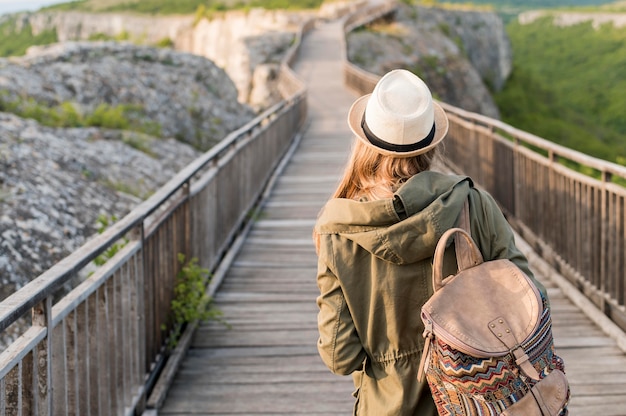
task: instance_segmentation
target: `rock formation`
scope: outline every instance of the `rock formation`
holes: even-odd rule
[[[86,40],[95,37],[125,38],[135,43],[154,45],[161,43],[171,44],[174,49],[187,52],[207,58],[226,71],[235,84],[239,93],[239,100],[248,104],[258,111],[270,107],[281,98],[275,93],[268,93],[267,85],[272,86],[282,57],[293,42],[295,35],[303,21],[312,17],[311,12],[289,12],[278,10],[253,9],[247,12],[237,11],[217,14],[210,19],[204,18],[196,20],[194,16],[149,16],[120,13],[46,12],[21,14],[19,27],[31,26],[34,35],[54,29],[60,42]]]
[[[86,242],[96,231],[96,222],[99,216],[120,218],[162,185],[214,143],[253,118],[255,113],[237,101],[237,90],[225,72],[205,58],[182,52],[109,42],[89,43],[68,42],[34,50],[25,57],[0,60],[0,105],[7,106],[19,100],[48,108],[66,105],[76,109],[85,118],[104,103],[110,106],[132,105],[141,122],[159,127],[160,137],[130,130],[91,127],[55,128],[42,126],[35,121],[0,111],[0,298],[4,297],[29,281]]]
[[[495,13],[453,10],[402,5],[390,20],[383,22],[376,22],[366,30],[356,30],[347,37],[348,56],[351,61],[366,70],[381,75],[394,68],[404,68],[414,71],[426,81],[437,98],[450,104],[495,118],[500,116],[489,89],[495,91],[501,89],[511,70],[512,60],[511,48],[501,20]]]
[[[93,114],[102,103],[112,107],[126,106],[135,110],[129,121],[160,132],[161,137],[174,137],[201,150],[207,150],[230,132],[254,117],[253,111],[237,102],[237,91],[223,70],[205,58],[175,51],[115,42],[64,42],[45,47],[32,48],[27,56],[0,60],[0,89],[4,103],[14,103],[29,99],[48,107],[60,106],[68,103],[75,107],[78,113],[85,115]]]

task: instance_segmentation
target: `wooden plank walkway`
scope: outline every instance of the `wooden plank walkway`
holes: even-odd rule
[[[317,213],[335,186],[348,153],[351,134],[346,125],[347,110],[355,97],[343,87],[342,66],[342,35],[340,22],[324,23],[306,37],[296,71],[309,87],[310,124],[299,146],[274,187],[261,215],[252,227],[215,297],[216,301],[231,329],[212,322],[201,325],[196,332],[190,348],[159,413],[163,415],[347,415],[352,413],[352,378],[335,376],[328,371],[317,355],[316,258],[310,235]],[[572,388],[570,415],[626,415],[626,357],[614,340],[605,335],[550,282],[545,282],[549,288],[553,309],[554,330],[559,354],[564,357]]]

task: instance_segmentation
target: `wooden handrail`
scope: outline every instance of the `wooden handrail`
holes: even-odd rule
[[[626,167],[604,160],[590,156],[555,143],[535,135],[509,125],[499,120],[490,118],[476,113],[469,112],[457,107],[452,106],[448,104],[440,102],[442,106],[448,113],[452,113],[466,121],[470,122],[477,126],[482,126],[506,134],[515,139],[518,144],[526,144],[542,150],[550,154],[553,160],[560,158],[569,160],[584,166],[619,177],[626,179]]]

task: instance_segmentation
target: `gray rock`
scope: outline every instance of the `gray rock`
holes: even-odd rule
[[[461,52],[465,55],[481,77],[493,91],[500,91],[512,70],[512,48],[502,20],[495,12],[454,10],[420,7],[418,12],[423,20],[435,22],[439,28],[461,48]]]
[[[66,42],[44,47],[34,47],[23,57],[0,60],[0,87],[4,100],[13,101],[32,99],[38,103],[50,107],[70,103],[85,115],[92,114],[102,104],[113,106],[133,106],[137,109],[136,119],[140,124],[153,126],[164,137],[174,137],[201,150],[207,150],[230,132],[254,117],[252,109],[237,102],[237,90],[224,71],[208,59],[187,53],[124,43],[108,42]]]
[[[98,216],[121,218],[140,202],[170,179],[191,161],[199,156],[199,152],[189,146],[172,139],[160,139],[133,132],[92,128],[46,128],[34,121],[20,118],[14,115],[0,112],[0,300],[6,297],[82,245],[96,233]]]
[[[43,11],[34,13],[17,14],[16,32],[29,25],[34,34],[50,31],[55,31],[60,42],[88,40],[96,36],[107,36],[111,38],[123,38],[135,43],[154,45],[167,41],[173,45],[176,50],[187,52],[207,58],[226,71],[235,85],[239,93],[239,101],[251,104],[254,108],[266,109],[277,103],[279,98],[267,95],[268,102],[248,101],[252,93],[255,101],[261,96],[253,90],[259,86],[253,84],[253,74],[259,65],[276,64],[292,44],[296,33],[303,22],[314,15],[311,11],[301,11],[267,10],[255,8],[247,11],[236,10],[217,14],[211,17],[197,20],[195,15],[158,16],[129,13],[99,13]],[[271,78],[266,81],[271,84],[275,80]]]
[[[376,23],[368,30],[357,30],[348,35],[347,50],[349,60],[368,71],[381,75],[392,69],[401,68],[412,70],[426,81],[435,97],[450,104],[499,119],[499,112],[488,87],[496,90],[502,87],[511,70],[512,55],[509,43],[501,21],[498,16],[492,13],[459,11],[426,7],[401,5],[390,21],[382,23]]]

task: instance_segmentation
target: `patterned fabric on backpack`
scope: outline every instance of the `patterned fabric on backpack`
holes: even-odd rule
[[[429,371],[426,375],[440,416],[469,415],[498,415],[525,396],[536,382],[520,371],[512,354],[501,357],[477,358],[455,350],[439,339],[434,339],[430,349]],[[551,320],[547,302],[543,298],[544,310],[538,330],[522,346],[529,357],[530,361],[542,379],[554,369],[564,371],[564,361],[555,354],[551,329]],[[568,414],[566,406],[557,415],[564,416]]]

